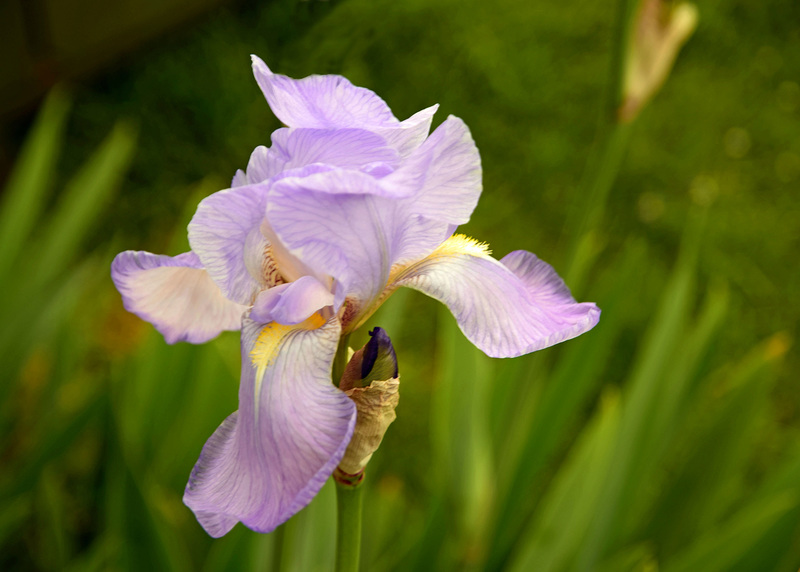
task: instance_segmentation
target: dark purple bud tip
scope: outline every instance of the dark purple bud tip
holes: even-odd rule
[[[363,356],[361,367],[362,386],[368,386],[373,380],[383,381],[398,377],[398,368],[396,355],[391,341],[387,333],[381,327],[377,327],[368,333],[371,337],[363,349]]]

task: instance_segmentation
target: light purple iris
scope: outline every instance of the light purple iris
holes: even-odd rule
[[[452,115],[429,135],[435,105],[399,122],[381,98],[339,76],[312,76],[299,80],[272,73],[262,60],[253,57],[254,75],[275,115],[288,127],[273,132],[271,148],[257,147],[245,171],[236,173],[231,188],[204,198],[188,228],[191,251],[172,258],[128,250],[116,256],[111,274],[128,310],[153,323],[169,342],[203,343],[225,330],[241,330],[242,368],[238,411],[229,416],[208,440],[189,479],[184,500],[211,536],[225,535],[239,520],[254,531],[269,532],[310,502],[340,461],[352,434],[356,415],[353,402],[331,383],[331,368],[340,338],[360,326],[398,286],[412,287],[448,305],[468,339],[491,357],[511,357],[538,350],[579,335],[596,325],[600,312],[593,303],[576,303],[554,270],[529,252],[515,251],[496,261],[484,245],[453,231],[468,220],[481,194],[480,155],[464,122]]]

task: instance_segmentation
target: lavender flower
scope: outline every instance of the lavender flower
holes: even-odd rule
[[[486,245],[453,232],[457,226],[468,221],[482,191],[479,153],[464,122],[451,115],[429,136],[435,105],[399,122],[379,97],[339,76],[312,76],[299,80],[272,73],[262,60],[253,57],[254,75],[275,115],[287,126],[272,133],[272,146],[255,148],[245,172],[236,173],[231,187],[202,200],[188,228],[191,251],[173,258],[126,250],[114,259],[111,274],[128,310],[153,323],[169,342],[203,343],[225,330],[241,330],[242,368],[238,411],[229,416],[208,440],[189,479],[184,500],[211,536],[222,536],[240,521],[253,530],[267,533],[309,503],[339,463],[352,435],[356,414],[354,403],[331,382],[331,367],[340,337],[357,329],[398,286],[412,287],[448,305],[467,338],[490,356],[509,357],[535,351],[579,335],[596,325],[600,311],[591,303],[577,304],[553,269],[530,253],[516,250],[499,261],[491,257]]]

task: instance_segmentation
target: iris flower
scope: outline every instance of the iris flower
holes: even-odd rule
[[[231,186],[202,200],[188,228],[190,252],[171,257],[127,250],[114,258],[112,276],[127,309],[153,324],[169,342],[203,343],[225,330],[240,330],[242,366],[238,410],[226,418],[205,444],[186,486],[184,500],[210,536],[224,536],[238,521],[256,531],[268,533],[310,502],[340,461],[351,438],[356,418],[355,404],[332,383],[332,364],[341,338],[358,328],[397,287],[410,287],[447,304],[467,338],[491,357],[513,357],[544,348],[581,334],[596,325],[600,312],[593,303],[577,303],[553,269],[529,252],[515,251],[496,261],[483,243],[453,232],[469,220],[482,191],[480,156],[468,129],[460,119],[450,116],[429,134],[436,104],[400,122],[379,96],[336,75],[314,75],[298,80],[272,73],[263,61],[253,56],[254,75],[271,108],[285,126],[271,134],[271,147],[256,147],[245,170],[236,172]]]

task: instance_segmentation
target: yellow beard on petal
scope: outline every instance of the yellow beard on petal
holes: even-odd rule
[[[435,261],[442,258],[464,255],[483,258],[490,256],[491,254],[488,244],[462,234],[455,234],[437,247],[431,254],[420,260],[410,263],[394,266],[391,271],[387,289],[390,292],[396,288],[396,282],[404,277],[408,272]]]
[[[361,326],[372,314],[398,287],[397,282],[404,278],[408,272],[416,270],[425,265],[442,258],[458,256],[470,256],[482,258],[488,257],[492,254],[488,244],[462,234],[454,234],[435,249],[431,254],[420,260],[409,263],[392,265],[387,285],[381,294],[368,309],[360,315],[358,322],[347,328],[347,333]]]
[[[479,257],[483,257],[491,255],[491,251],[488,244],[462,234],[455,234],[444,242],[427,257],[419,262],[422,262],[439,257],[458,255],[466,255]]]
[[[256,368],[256,372],[254,388],[254,395],[255,403],[259,402],[262,383],[266,369],[271,365],[277,356],[281,344],[286,336],[295,330],[314,330],[323,326],[327,322],[319,313],[315,313],[304,321],[294,325],[285,325],[275,322],[271,322],[264,326],[257,338],[250,355],[252,365]],[[255,408],[257,420],[259,408]]]
[[[295,330],[313,330],[322,327],[326,322],[319,313],[315,313],[303,322],[293,325],[285,325],[274,322],[268,323],[261,331],[250,354],[252,364],[258,369],[262,369],[268,367],[277,355],[279,346],[285,336]]]

